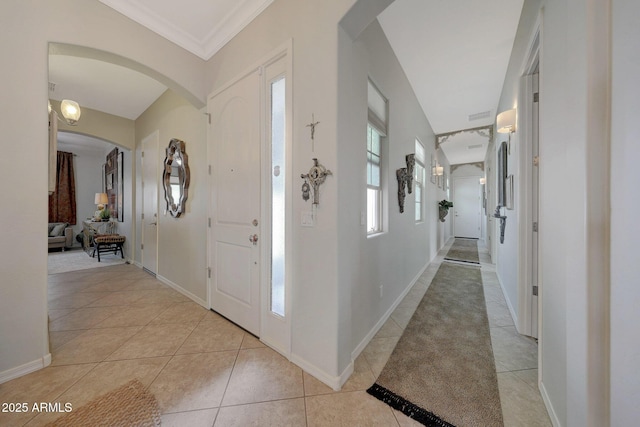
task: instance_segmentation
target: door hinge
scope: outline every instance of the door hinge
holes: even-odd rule
[[[211,175],[211,165],[208,165],[208,174]]]
[[[536,103],[534,102],[539,102],[539,93],[534,93],[533,96],[533,102]]]
[[[208,227],[211,228],[211,218],[208,218]]]
[[[141,250],[144,250],[144,244],[141,244]]]
[[[533,296],[538,296],[538,286],[533,286],[532,289]]]
[[[144,220],[144,213],[141,214],[141,219]]]
[[[212,268],[208,267],[208,278],[211,278],[211,269]]]
[[[538,222],[533,222],[533,232],[538,232]]]
[[[533,159],[533,165],[535,166],[539,166],[539,156],[534,156]]]
[[[144,158],[144,151],[141,152],[141,157]]]
[[[203,114],[207,116],[208,120],[208,124],[211,124],[211,114],[206,112],[204,113]]]

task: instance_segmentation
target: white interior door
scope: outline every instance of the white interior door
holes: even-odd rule
[[[476,238],[480,238],[481,203],[479,177],[460,177],[454,179],[454,184],[453,188],[454,192],[453,208],[454,214],[454,236],[459,237]]]
[[[209,99],[209,112],[211,116],[210,140],[211,144],[213,193],[211,202],[212,222],[210,243],[211,288],[210,297],[211,308],[256,335],[260,335],[260,290],[261,204],[261,142],[260,73],[256,69]]]
[[[153,274],[157,274],[157,257],[158,247],[157,243],[158,181],[157,177],[158,169],[157,161],[158,157],[159,141],[159,132],[157,131],[147,137],[142,142],[142,156],[141,160],[142,172],[142,191],[143,195],[142,206],[142,216],[141,220],[142,228],[142,234],[141,259],[143,268]]]

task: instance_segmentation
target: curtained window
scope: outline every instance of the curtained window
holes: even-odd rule
[[[76,206],[75,183],[73,161],[73,153],[57,151],[56,188],[53,194],[49,195],[49,222],[65,222],[71,224],[76,224]]]

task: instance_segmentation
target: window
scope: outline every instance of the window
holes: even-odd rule
[[[414,179],[415,205],[415,222],[424,222],[424,195],[425,173],[425,151],[423,146],[417,138],[415,141],[415,156]]]
[[[369,125],[367,127],[367,232],[370,234],[382,231],[381,216],[382,218],[382,198],[381,175],[381,148],[380,144],[381,136],[374,128]]]
[[[375,234],[383,231],[383,177],[382,173],[383,167],[383,154],[382,145],[383,139],[386,135],[387,127],[388,108],[387,101],[373,83],[369,79],[368,84],[368,114],[367,137],[367,234]]]

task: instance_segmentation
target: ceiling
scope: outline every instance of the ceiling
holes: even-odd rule
[[[523,0],[396,0],[378,18],[381,25],[435,133],[444,134],[493,124],[522,7]],[[202,58],[207,60],[273,1],[268,0],[115,0],[99,0],[103,3]],[[92,59],[63,55],[50,55],[50,82],[55,83],[55,90],[49,94],[52,99],[73,99],[83,106],[134,120],[168,88],[157,81],[131,69]],[[483,161],[489,140],[478,132],[461,132],[450,136],[441,146],[450,164],[456,164]]]
[[[378,18],[381,25],[435,133],[440,134],[489,125],[495,122],[496,112],[524,0],[395,0]],[[462,133],[450,138],[441,146],[451,164],[484,161],[488,140],[476,133]],[[482,143],[483,149],[468,148]]]

